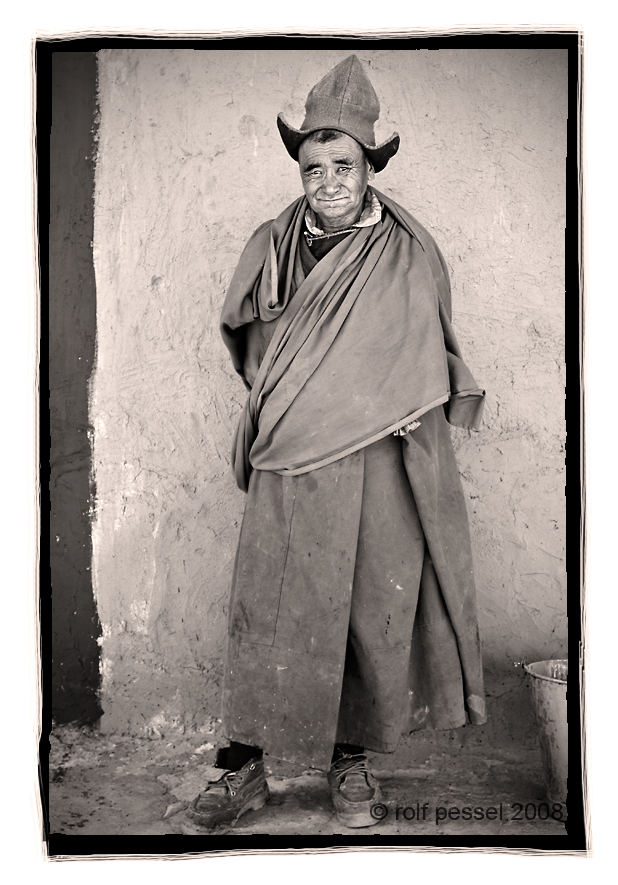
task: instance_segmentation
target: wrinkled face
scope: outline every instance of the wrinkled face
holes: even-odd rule
[[[358,221],[362,212],[368,181],[373,180],[374,173],[360,145],[350,136],[343,134],[337,140],[324,143],[304,140],[299,149],[299,167],[304,190],[309,203],[316,214],[323,230],[328,233],[346,228]]]

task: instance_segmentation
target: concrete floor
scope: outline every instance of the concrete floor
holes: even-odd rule
[[[372,753],[370,763],[381,784],[387,811],[385,819],[374,827],[354,830],[339,826],[332,807],[324,774],[266,758],[272,801],[258,812],[248,812],[233,829],[215,831],[217,835],[339,835],[376,837],[376,846],[387,836],[511,836],[567,835],[564,820],[539,820],[547,814],[540,757],[537,749],[487,749],[477,745],[445,751],[429,746],[414,768],[389,768],[397,758]],[[155,740],[123,737],[105,738],[87,729],[65,726],[55,729],[51,737],[49,810],[50,834],[79,835],[178,835],[183,809],[208,780],[221,775],[212,765],[216,752],[212,736],[202,734]],[[467,808],[480,819],[462,820],[455,810]]]

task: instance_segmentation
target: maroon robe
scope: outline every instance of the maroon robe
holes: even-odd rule
[[[444,411],[453,423],[479,427],[483,396],[463,362],[450,325],[450,291],[443,261],[429,234],[399,207],[378,193],[386,209],[375,230],[360,229],[317,263],[300,238],[305,202],[299,200],[274,222],[259,228],[244,252],[223,309],[223,332],[235,364],[252,392],[240,424],[235,449],[236,476],[249,493],[235,567],[230,612],[230,639],[224,691],[224,729],[228,738],[259,746],[277,757],[325,769],[337,740],[385,752],[394,751],[402,734],[421,727],[448,728],[485,721],[483,683],[467,513]],[[401,438],[391,432],[416,417],[421,425]]]

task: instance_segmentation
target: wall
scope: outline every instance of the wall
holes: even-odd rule
[[[103,625],[103,728],[163,734],[175,728],[209,728],[217,718],[227,597],[244,501],[230,474],[229,442],[245,396],[218,336],[218,313],[244,242],[259,223],[273,217],[301,193],[297,166],[288,156],[275,129],[277,111],[299,126],[308,89],[349,51],[202,51],[163,49],[104,50],[99,53],[101,124],[96,186],[95,245],[98,303],[98,354],[91,412],[94,427],[98,499],[93,538],[97,606]],[[484,729],[464,729],[491,740],[529,739],[530,716],[516,661],[561,656],[566,650],[564,547],[563,306],[564,180],[566,145],[566,52],[555,50],[367,50],[357,49],[382,102],[378,141],[399,130],[402,149],[375,181],[432,231],[448,262],[454,291],[454,323],[468,364],[488,395],[483,432],[453,431],[471,521],[491,721]]]
[[[88,384],[94,362],[96,310],[94,270],[92,256],[94,177],[93,165],[96,81],[96,57],[94,52],[53,52],[50,72],[43,61],[38,72],[51,87],[49,255],[49,312],[50,480],[50,573],[52,605],[52,713],[57,722],[97,720],[101,714],[97,693],[99,682],[99,649],[97,643],[100,633],[91,580],[90,494],[91,448],[89,439]],[[50,586],[42,580],[42,594],[49,593]],[[39,134],[42,142],[46,134],[42,128]]]

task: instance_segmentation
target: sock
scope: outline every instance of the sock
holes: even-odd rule
[[[342,744],[335,744],[331,764],[335,763],[343,754],[350,755],[363,755],[365,751],[364,747],[348,744],[340,743]]]
[[[259,748],[232,741],[229,746],[218,750],[215,763],[215,767],[225,769],[232,771],[238,771],[250,760],[257,757],[261,758],[264,752]]]

